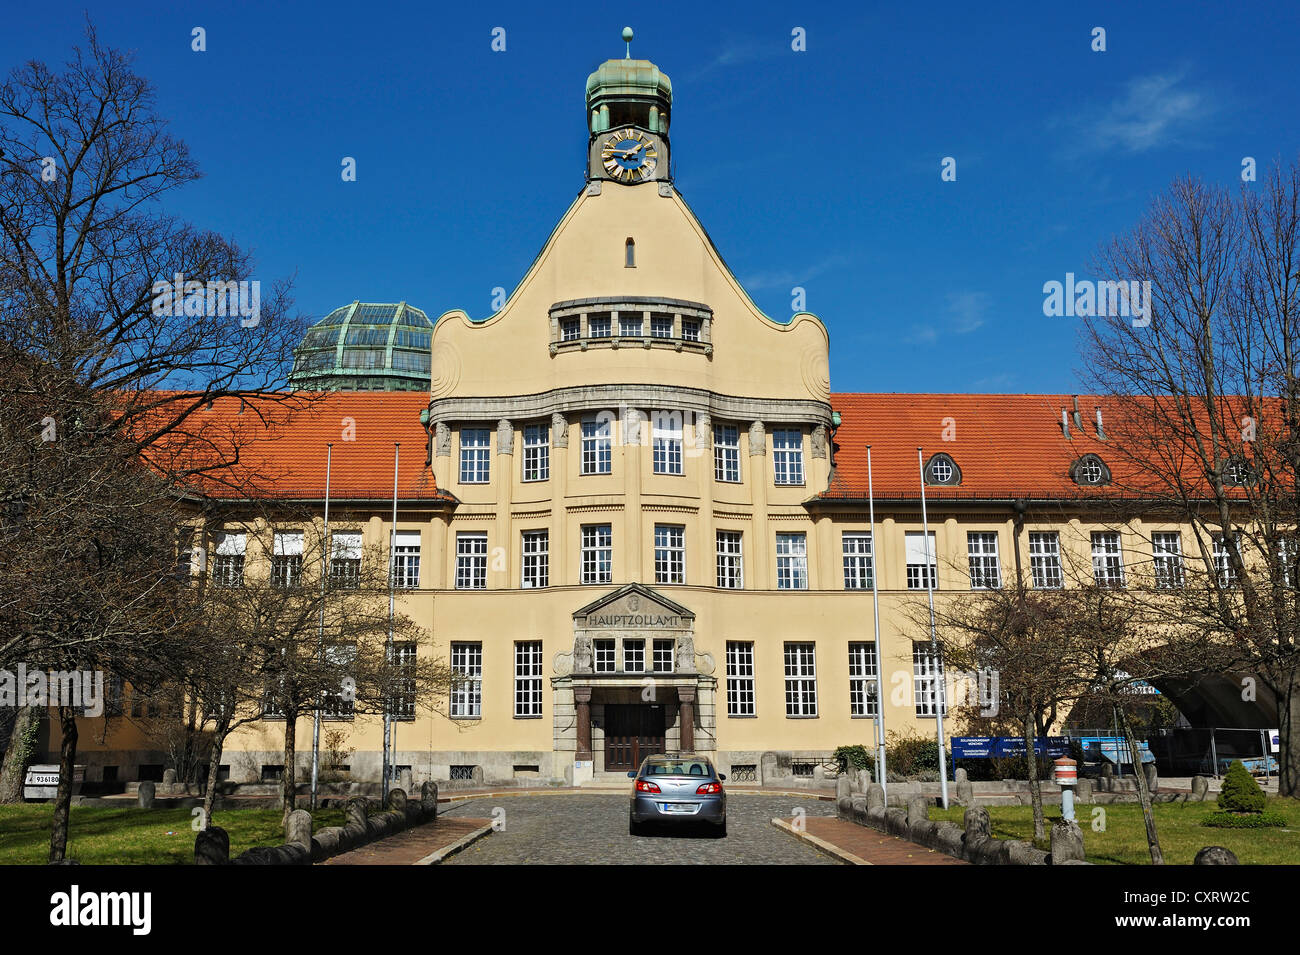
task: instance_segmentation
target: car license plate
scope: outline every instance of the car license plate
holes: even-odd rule
[[[696,808],[694,804],[686,803],[664,803],[664,810],[669,813],[692,813]]]

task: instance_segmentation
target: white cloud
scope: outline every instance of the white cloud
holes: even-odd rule
[[[1153,74],[1130,79],[1123,94],[1106,106],[1086,109],[1053,124],[1066,130],[1069,136],[1068,151],[1076,153],[1103,152],[1118,149],[1137,154],[1155,148],[1176,145],[1185,140],[1193,129],[1207,121],[1217,109],[1207,93],[1189,87],[1184,81],[1185,73],[1178,72]]]

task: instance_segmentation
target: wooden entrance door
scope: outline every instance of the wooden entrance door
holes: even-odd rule
[[[647,756],[664,752],[665,736],[664,706],[652,704],[605,704],[605,771],[625,771],[638,769],[642,760]]]

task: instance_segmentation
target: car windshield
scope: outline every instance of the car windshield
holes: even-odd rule
[[[665,761],[654,761],[647,763],[644,773],[648,776],[674,776],[678,775],[701,776],[712,776],[712,769],[706,761],[700,760],[669,760]]]

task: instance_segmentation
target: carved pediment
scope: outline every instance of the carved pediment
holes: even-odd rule
[[[683,606],[644,585],[633,583],[618,589],[581,608],[573,614],[575,629],[653,630],[685,630],[693,628],[694,614]]]

